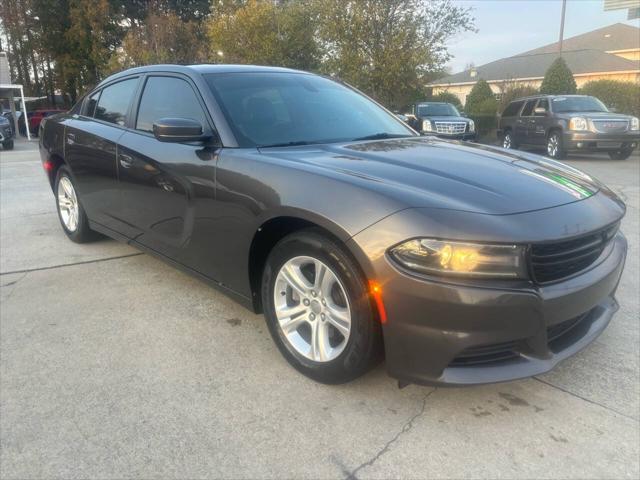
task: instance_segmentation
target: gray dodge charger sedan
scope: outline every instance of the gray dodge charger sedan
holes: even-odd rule
[[[381,106],[350,87],[328,78],[282,68],[224,65],[177,66],[163,65],[129,69],[105,79],[69,112],[44,119],[40,128],[40,155],[54,195],[63,232],[74,242],[86,242],[101,234],[132,244],[212,284],[255,312],[263,312],[273,339],[285,358],[302,373],[320,382],[337,383],[357,378],[384,357],[389,374],[403,383],[466,385],[505,381],[543,373],[589,344],[604,330],[618,307],[614,295],[622,272],[627,246],[619,227],[626,206],[610,189],[583,172],[540,156],[473,144],[422,137]]]

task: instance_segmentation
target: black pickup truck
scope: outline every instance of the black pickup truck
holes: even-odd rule
[[[441,102],[421,102],[413,105],[411,114],[407,114],[408,119],[407,123],[418,132],[425,135],[434,135],[442,138],[464,140],[475,140],[476,136],[475,125],[472,120],[461,115],[453,104]]]

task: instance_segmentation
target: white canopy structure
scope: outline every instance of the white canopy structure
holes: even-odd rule
[[[19,94],[21,104],[22,118],[25,124],[25,128],[28,140],[31,140],[26,110],[25,100],[23,86],[19,84],[11,84],[11,77],[6,52],[0,52],[0,101],[3,99],[8,99],[14,125],[14,130],[17,135],[18,129],[18,121],[15,106],[16,94]]]

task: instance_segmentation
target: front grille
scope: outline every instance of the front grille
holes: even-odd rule
[[[498,362],[512,359],[519,356],[518,350],[525,344],[525,339],[468,348],[461,352],[448,366],[452,367],[471,366]],[[589,316],[590,311],[547,328],[547,343],[550,349],[554,350],[554,346],[565,338]]]
[[[621,133],[627,131],[629,124],[628,120],[618,119],[601,119],[599,120],[594,120],[592,121],[595,128],[598,132],[605,133]]]
[[[465,132],[466,128],[466,122],[435,122],[436,133],[441,134],[461,134]]]
[[[570,276],[585,269],[598,259],[607,245],[618,231],[619,223],[594,233],[569,240],[555,243],[533,244],[531,248],[531,270],[535,281],[539,283],[545,283],[559,280]]]

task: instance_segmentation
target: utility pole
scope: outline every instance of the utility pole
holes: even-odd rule
[[[561,21],[560,25],[559,44],[559,54],[562,55],[563,41],[564,28],[565,18],[566,6],[567,0],[562,0],[562,4]]]

